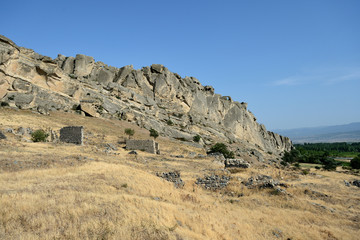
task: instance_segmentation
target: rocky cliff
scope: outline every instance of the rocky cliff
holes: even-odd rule
[[[31,109],[43,114],[56,110],[67,111],[75,111],[90,116],[97,117],[116,118],[133,122],[147,129],[154,128],[162,135],[191,142],[196,133],[201,136],[205,144],[209,144],[214,141],[223,141],[242,144],[259,150],[279,153],[292,147],[290,139],[266,130],[265,126],[256,122],[256,118],[247,108],[247,104],[234,101],[229,97],[216,94],[212,86],[204,86],[194,77],[183,77],[170,71],[162,65],[156,64],[140,69],[134,69],[131,65],[119,68],[109,66],[101,62],[97,62],[91,57],[79,54],[74,57],[67,57],[60,55],[55,59],[38,54],[30,49],[19,47],[9,39],[0,35],[0,100],[2,104],[21,109]]]

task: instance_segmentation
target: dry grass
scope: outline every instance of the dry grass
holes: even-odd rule
[[[0,141],[0,239],[288,239],[358,239],[360,226],[360,190],[354,186],[346,187],[342,180],[354,180],[353,176],[335,172],[327,172],[311,169],[311,174],[301,175],[299,171],[287,171],[271,167],[257,167],[231,174],[232,178],[228,188],[214,192],[204,190],[194,184],[196,178],[214,172],[221,174],[230,174],[223,171],[221,165],[210,158],[200,159],[174,158],[169,155],[180,154],[186,155],[190,152],[205,153],[200,149],[193,148],[159,137],[162,154],[158,156],[141,152],[136,156],[130,156],[117,142],[124,137],[124,128],[131,127],[136,131],[135,138],[148,138],[148,131],[125,122],[87,118],[76,115],[57,113],[47,116],[43,116],[24,111],[0,110],[0,128],[11,127],[51,128],[56,130],[67,125],[85,125],[86,143],[83,147],[66,144],[24,142],[22,138],[8,133],[8,141]],[[287,195],[277,195],[271,190],[248,189],[240,182],[258,174],[266,174],[287,184]],[[169,182],[155,176],[156,172],[166,171],[179,170],[185,183],[184,189],[177,189]],[[119,150],[108,153],[104,152],[104,143],[111,143],[117,146]]]

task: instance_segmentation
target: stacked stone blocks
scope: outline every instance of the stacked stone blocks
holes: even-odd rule
[[[128,139],[126,142],[126,149],[129,150],[139,150],[155,154],[159,154],[160,153],[159,148],[159,144],[153,140],[138,140]]]
[[[83,126],[70,126],[60,129],[60,141],[63,142],[76,144],[81,145],[83,144]]]

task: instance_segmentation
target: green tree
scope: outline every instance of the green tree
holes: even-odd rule
[[[339,165],[338,162],[330,158],[328,158],[324,160],[323,163],[323,168],[326,170],[332,171],[337,169],[335,168]]]
[[[200,141],[201,137],[200,135],[197,135],[193,137],[193,141],[198,143]]]
[[[155,140],[159,135],[159,133],[154,129],[152,128],[148,131],[150,132],[150,136],[154,138]]]
[[[129,140],[130,138],[130,137],[134,135],[135,134],[135,130],[130,128],[127,128],[124,130],[125,134],[129,136]]]
[[[32,141],[35,142],[45,142],[47,138],[50,135],[44,131],[45,130],[40,129],[35,131],[31,134],[32,137]]]
[[[234,152],[228,150],[227,146],[223,143],[217,143],[211,147],[209,153],[214,153],[218,152],[223,154],[225,158],[234,158],[235,156]]]
[[[358,155],[358,156],[352,159],[350,163],[352,168],[355,169],[360,169],[360,155]]]

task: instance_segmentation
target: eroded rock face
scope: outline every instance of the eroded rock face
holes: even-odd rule
[[[225,167],[226,168],[250,168],[251,165],[249,163],[242,159],[227,159],[224,161]]]
[[[205,143],[213,141],[219,141],[245,144],[249,148],[255,148],[263,152],[268,151],[279,153],[285,150],[290,150],[292,146],[290,139],[266,130],[265,126],[257,123],[253,114],[247,110],[247,104],[234,101],[229,97],[216,94],[212,86],[204,86],[194,77],[182,77],[170,71],[162,65],[156,64],[136,70],[131,65],[120,68],[111,67],[101,62],[97,62],[91,57],[79,54],[74,57],[67,57],[60,55],[55,59],[40,55],[31,50],[16,46],[12,41],[0,35],[0,102],[6,102],[12,107],[36,110],[43,113],[47,113],[54,110],[69,111],[75,110],[82,111],[88,115],[98,117],[125,119],[148,129],[153,128],[161,134],[177,139],[188,141],[192,141],[193,136],[200,134]]]

